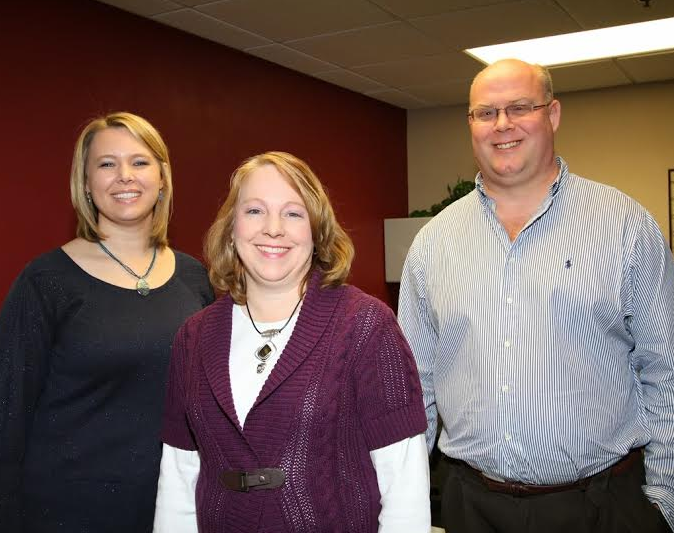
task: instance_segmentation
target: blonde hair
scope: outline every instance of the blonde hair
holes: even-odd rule
[[[204,246],[204,255],[209,268],[209,278],[215,290],[219,293],[229,293],[234,301],[239,304],[246,303],[245,269],[234,247],[233,234],[236,207],[242,185],[252,172],[265,165],[272,165],[287,179],[289,183],[302,199],[308,212],[314,246],[314,251],[309,272],[304,280],[305,285],[313,269],[319,269],[322,273],[322,286],[335,286],[344,283],[349,273],[354,254],[352,241],[337,221],[328,197],[317,177],[305,162],[289,153],[281,152],[267,152],[252,157],[243,162],[231,176],[229,194],[217,214],[215,220],[206,234]]]
[[[168,245],[168,224],[172,209],[172,180],[168,149],[158,131],[147,121],[141,117],[127,112],[115,112],[90,121],[81,133],[75,145],[71,168],[70,183],[71,200],[78,219],[76,235],[88,241],[94,242],[105,238],[98,227],[96,207],[88,200],[86,190],[86,166],[91,144],[97,133],[108,128],[125,128],[138,140],[144,143],[159,163],[163,184],[162,192],[163,198],[155,204],[150,239],[150,245],[161,247]]]

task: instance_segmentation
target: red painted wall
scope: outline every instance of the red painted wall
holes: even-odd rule
[[[0,16],[0,151],[2,155],[0,213],[2,248],[0,255],[0,300],[4,299],[12,281],[30,259],[73,238],[75,219],[69,200],[69,170],[73,144],[82,126],[90,117],[113,110],[129,110],[148,118],[162,133],[169,146],[174,172],[175,208],[170,231],[172,246],[200,257],[201,241],[227,191],[228,177],[243,158],[267,150],[287,150],[307,160],[329,190],[337,215],[356,243],[356,258],[350,282],[392,304],[384,277],[383,218],[406,215],[407,206],[405,111],[91,0],[36,0],[8,3]]]

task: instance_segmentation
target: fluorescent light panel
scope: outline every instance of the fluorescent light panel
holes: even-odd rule
[[[658,20],[566,34],[469,49],[464,51],[483,63],[490,64],[500,59],[515,58],[545,66],[584,62],[600,59],[634,55],[670,49],[674,49],[674,17]]]

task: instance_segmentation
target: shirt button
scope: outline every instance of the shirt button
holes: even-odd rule
[[[511,346],[511,342],[508,340],[507,339],[504,343],[504,345],[507,349],[508,348]]]
[[[501,387],[501,391],[505,393],[507,393],[509,391],[509,387],[508,385],[504,385]]]
[[[512,304],[513,302],[513,298],[511,297],[507,297],[506,302],[508,304]]]
[[[512,439],[512,435],[510,433],[506,432],[504,435],[504,439],[507,441],[510,441]]]

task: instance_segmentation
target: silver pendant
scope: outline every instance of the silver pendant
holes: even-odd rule
[[[139,278],[136,285],[136,289],[138,293],[142,296],[147,296],[150,292],[150,287],[145,278]]]
[[[269,358],[276,349],[276,347],[273,342],[269,339],[264,345],[255,350],[254,356],[261,362],[257,366],[257,373],[260,374],[263,372],[266,367],[266,363]]]

